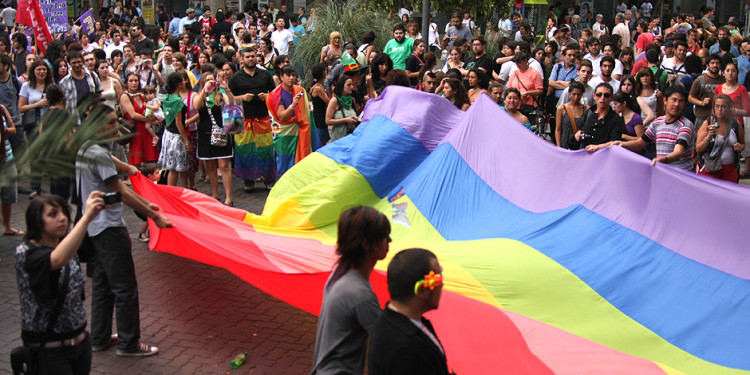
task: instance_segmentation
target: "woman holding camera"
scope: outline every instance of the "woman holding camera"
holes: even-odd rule
[[[731,182],[738,182],[739,176],[735,167],[737,152],[742,152],[746,146],[743,126],[731,115],[735,110],[732,98],[726,94],[718,94],[713,101],[713,116],[709,117],[715,119],[712,123],[707,119],[699,129],[696,138],[695,151],[706,164],[698,163],[697,173]],[[714,171],[706,169],[708,163],[711,159],[715,160],[720,159],[721,168]]]
[[[220,171],[225,191],[224,205],[233,206],[232,191],[232,179],[230,162],[234,155],[233,136],[226,135],[226,145],[214,145],[211,141],[213,124],[223,128],[222,105],[234,100],[226,81],[216,80],[212,72],[205,72],[199,81],[199,86],[203,88],[192,97],[193,107],[198,111],[199,119],[197,127],[198,138],[197,143],[197,157],[205,163],[206,172],[211,186],[212,197],[218,200],[218,183],[217,166]]]
[[[26,348],[40,348],[41,353],[36,358],[41,373],[60,374],[89,374],[91,367],[92,351],[91,340],[87,330],[87,312],[83,303],[84,291],[84,278],[76,254],[89,224],[105,206],[102,193],[95,191],[88,197],[83,215],[72,231],[68,232],[71,217],[69,207],[63,199],[55,195],[42,194],[31,201],[26,212],[27,231],[23,242],[16,248],[15,255],[16,276],[21,304],[22,340]],[[57,317],[52,316],[57,310]]]

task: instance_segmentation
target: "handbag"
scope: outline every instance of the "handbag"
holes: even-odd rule
[[[528,117],[530,116],[532,112],[536,111],[538,107],[538,101],[536,97],[532,97],[532,98],[537,105],[537,106],[529,104],[521,104],[519,111],[523,114]],[[526,91],[530,91],[528,89],[523,83],[518,75],[518,71],[516,71],[516,78],[517,80]]]
[[[734,119],[733,119],[726,131],[723,144],[717,149],[715,146],[716,138],[711,139],[709,143],[709,147],[702,153],[699,159],[697,168],[701,171],[704,171],[710,173],[718,171],[722,169],[721,157],[725,148],[726,148],[729,143],[728,139],[729,139],[730,132],[734,131]]]
[[[245,132],[243,110],[242,105],[236,103],[227,103],[222,110],[223,127],[225,132],[228,134],[240,134]]]
[[[46,363],[43,354],[44,349],[48,337],[52,334],[54,326],[62,309],[68,289],[70,274],[70,267],[68,266],[64,275],[62,288],[58,292],[58,296],[45,332],[45,338],[39,347],[20,346],[13,349],[10,354],[12,375],[35,375],[47,373]]]
[[[224,130],[224,128],[218,125],[211,110],[208,106],[207,102],[203,105],[205,105],[208,112],[208,116],[211,120],[212,124],[210,140],[210,145],[217,147],[223,147],[227,146],[228,142],[228,134]]]

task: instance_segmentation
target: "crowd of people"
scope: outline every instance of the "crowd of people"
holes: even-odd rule
[[[261,184],[269,189],[287,170],[317,148],[354,132],[366,102],[379,97],[387,86],[398,85],[440,96],[464,112],[484,93],[522,125],[536,131],[548,123],[550,139],[560,148],[593,151],[618,145],[657,162],[733,182],[750,172],[750,157],[738,174],[738,164],[746,152],[746,119],[749,114],[750,41],[740,36],[736,19],[718,28],[711,20],[714,10],[707,5],[699,16],[676,13],[664,28],[648,0],[633,8],[621,1],[611,26],[587,7],[551,7],[540,46],[529,22],[516,13],[506,14],[483,34],[467,11],[454,12],[442,33],[433,21],[425,39],[408,9],[402,9],[391,35],[344,35],[332,30],[316,64],[301,67],[294,54],[316,23],[316,14],[301,8],[295,13],[273,3],[235,13],[224,9],[188,9],[184,18],[159,4],[155,27],[146,27],[136,0],[125,6],[118,0],[105,9],[92,34],[73,24],[68,35],[51,41],[42,55],[20,25],[7,25],[8,33],[0,33],[0,105],[3,121],[4,162],[8,176],[16,176],[15,155],[62,117],[82,123],[91,112],[107,120],[100,134],[118,130],[133,136],[125,142],[111,142],[108,147],[92,143],[80,148],[76,176],[51,176],[48,195],[44,193],[40,176],[31,171],[27,234],[10,226],[11,206],[18,198],[17,186],[4,186],[1,193],[3,233],[26,236],[16,255],[24,318],[24,342],[32,346],[50,341],[50,348],[83,345],[80,354],[59,358],[58,365],[73,368],[73,373],[87,373],[92,351],[102,351],[116,344],[118,356],[156,355],[158,349],[140,342],[137,287],[128,234],[122,222],[122,202],[162,227],[172,225],[158,210],[125,186],[123,175],[143,174],[170,184],[196,189],[196,180],[208,179],[212,197],[232,207],[232,175],[241,178],[248,193]],[[339,224],[338,264],[326,286],[316,348],[314,373],[361,371],[367,333],[418,329],[435,347],[414,349],[413,338],[402,338],[398,346],[382,337],[371,338],[370,373],[379,373],[404,360],[409,348],[440,361],[433,373],[447,373],[443,349],[422,313],[437,307],[440,292],[419,285],[443,285],[435,256],[418,250],[407,262],[424,262],[420,269],[405,269],[399,256],[393,259],[394,277],[391,303],[382,314],[367,281],[375,263],[387,254],[390,230],[387,219],[372,209],[358,208],[345,212]],[[91,264],[93,283],[91,338],[85,330],[86,316],[80,300],[81,276],[75,249],[89,240],[95,250]],[[43,317],[49,317],[55,297],[48,292],[67,282],[67,303],[54,332],[47,332]],[[241,107],[242,119],[238,134],[227,129],[227,107]],[[66,237],[71,217],[67,204],[72,195],[80,198],[79,222]],[[300,86],[297,69],[308,71],[313,80],[307,88]],[[121,202],[103,204],[104,192],[120,193]],[[381,52],[373,45],[377,37],[389,39]],[[112,335],[112,310],[117,309],[117,335]],[[487,54],[490,42],[498,47],[496,57]],[[149,241],[145,224],[138,240]]]

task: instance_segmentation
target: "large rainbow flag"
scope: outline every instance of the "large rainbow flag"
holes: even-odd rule
[[[750,189],[694,175],[663,165],[651,166],[649,161],[618,146],[592,154],[562,150],[536,137],[483,95],[465,114],[444,99],[395,86],[366,106],[363,123],[354,133],[311,154],[286,173],[269,194],[262,216],[223,206],[211,198],[186,189],[153,185],[143,178],[133,178],[135,190],[162,208],[176,226],[160,231],[152,225],[151,248],[225,268],[272,295],[313,314],[319,313],[324,283],[335,262],[336,220],[343,209],[353,205],[371,205],[391,217],[393,230],[390,256],[407,247],[425,247],[436,253],[444,269],[446,285],[439,309],[429,314],[446,349],[450,369],[461,374],[579,374],[583,373],[664,374],[750,374],[750,238],[745,230],[750,220]],[[389,258],[379,263],[370,281],[382,303],[388,300],[384,274]]]

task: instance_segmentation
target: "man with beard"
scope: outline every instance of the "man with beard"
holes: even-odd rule
[[[682,78],[688,74],[685,65],[685,61],[688,49],[687,43],[681,40],[674,42],[675,52],[673,58],[666,58],[662,61],[661,68],[669,74],[669,80],[670,84],[674,84],[679,83]]]
[[[393,69],[405,70],[405,61],[412,53],[414,39],[405,37],[405,27],[401,24],[397,24],[393,29],[394,39],[389,40],[385,47],[383,52],[389,56],[393,62]]]
[[[589,82],[589,87],[595,88],[602,83],[607,83],[612,87],[612,96],[619,91],[620,82],[612,78],[612,73],[615,66],[615,59],[609,56],[603,56],[600,63],[600,70],[601,74],[599,76],[592,78]]]
[[[268,93],[276,88],[271,74],[265,70],[256,69],[256,51],[251,48],[244,48],[241,53],[241,61],[243,69],[234,74],[229,81],[229,88],[235,98],[242,101],[245,120],[245,133],[235,135],[235,174],[244,180],[245,186],[245,191],[250,192],[254,189],[255,180],[260,179],[269,189],[276,180],[276,171],[275,154],[272,135],[272,124],[265,101]]]
[[[60,81],[60,86],[65,95],[66,107],[71,115],[78,117],[76,110],[79,99],[88,92],[101,93],[102,89],[98,76],[95,72],[89,72],[85,71],[83,63],[83,58],[80,52],[76,51],[68,53],[67,59],[71,69],[70,73]]]
[[[487,56],[485,51],[486,45],[486,41],[484,37],[480,36],[476,36],[472,38],[472,47],[474,56],[468,60],[465,66],[465,70],[470,70],[474,68],[478,68],[488,74],[492,73],[494,66],[492,59],[488,56]]]
[[[693,104],[696,117],[696,133],[703,122],[708,118],[711,113],[711,102],[714,96],[717,86],[725,82],[725,78],[720,75],[721,63],[721,58],[715,54],[710,54],[707,59],[708,71],[694,81],[689,93],[688,101]]]

